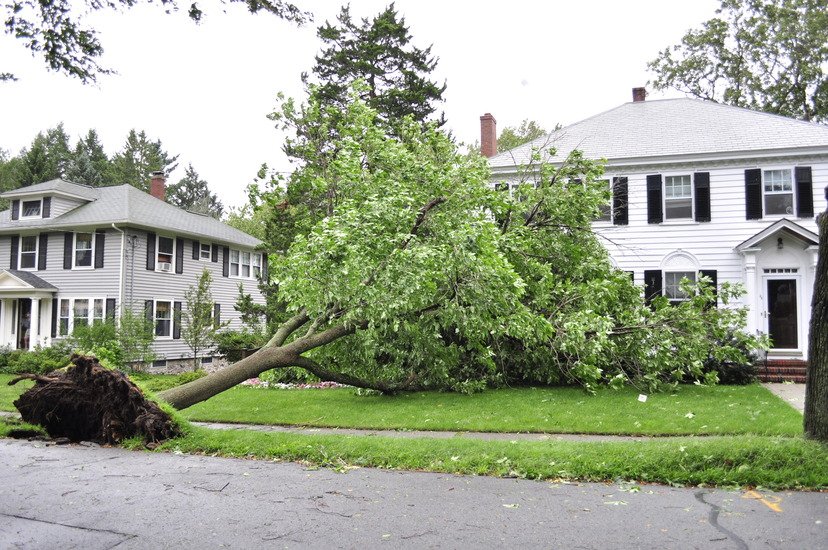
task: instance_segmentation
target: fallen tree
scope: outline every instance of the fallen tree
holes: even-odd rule
[[[94,357],[73,355],[71,367],[54,371],[48,375],[22,375],[10,381],[10,386],[24,379],[35,380],[35,385],[23,393],[14,403],[25,422],[42,425],[52,438],[64,437],[72,441],[91,441],[107,444],[113,444],[135,436],[141,436],[146,443],[156,443],[179,435],[179,431],[172,419],[155,403],[147,399],[140,390],[122,373],[102,367]]]
[[[563,166],[531,165],[512,193],[491,190],[488,169],[482,157],[458,154],[456,144],[433,127],[398,120],[393,133],[384,129],[371,109],[354,97],[344,113],[331,111],[312,94],[310,102],[297,111],[289,100],[278,118],[295,127],[298,138],[290,150],[301,151],[303,166],[287,180],[276,179],[271,190],[261,194],[276,215],[291,216],[294,208],[303,216],[301,226],[286,253],[271,255],[272,275],[287,316],[264,348],[223,370],[161,393],[160,397],[181,410],[273,368],[301,367],[324,379],[389,393],[425,389],[477,390],[488,384],[576,382],[589,388],[599,383],[622,384],[638,380],[651,389],[664,382],[716,379],[701,369],[713,353],[720,359],[738,356],[756,342],[737,333],[745,318],[739,309],[709,307],[716,298],[710,289],[687,288],[688,300],[674,308],[662,297],[647,304],[627,274],[615,270],[590,225],[610,196],[600,165],[573,152]],[[717,296],[722,303],[735,293],[724,284]],[[294,205],[297,196],[309,204]]]

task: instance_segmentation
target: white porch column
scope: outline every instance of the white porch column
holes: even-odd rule
[[[29,331],[29,350],[33,349],[38,345],[39,341],[40,310],[40,298],[31,298],[31,309]]]
[[[748,309],[748,314],[747,318],[748,324],[747,328],[749,333],[756,333],[757,331],[764,330],[764,326],[761,315],[763,309],[759,295],[759,291],[757,283],[756,264],[757,261],[756,254],[762,250],[759,248],[747,248],[741,251],[744,258],[745,266],[744,284],[745,286],[745,305]]]

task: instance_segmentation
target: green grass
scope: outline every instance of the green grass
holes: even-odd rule
[[[669,438],[604,443],[551,441],[531,442],[484,441],[461,437],[446,439],[416,439],[362,436],[317,436],[246,431],[221,431],[194,427],[185,437],[165,443],[160,450],[221,456],[306,462],[343,471],[355,466],[539,479],[558,479],[592,481],[630,480],[677,485],[746,486],[774,489],[822,489],[828,487],[828,447],[799,438],[743,436]]]
[[[9,386],[8,382],[16,377],[15,375],[0,374],[0,411],[17,412],[13,404],[14,400],[27,389],[33,386],[34,382],[27,380],[21,381],[13,386]]]
[[[430,392],[393,396],[356,396],[353,390],[273,390],[237,387],[181,412],[189,420],[301,426],[408,430],[519,432],[657,435],[729,435],[746,434],[796,436],[802,434],[802,415],[760,385],[746,386],[684,386],[677,392],[650,395],[645,403],[638,402],[638,392],[630,388],[618,391],[600,390],[596,396],[590,396],[577,388],[529,388],[492,390],[472,395]]]

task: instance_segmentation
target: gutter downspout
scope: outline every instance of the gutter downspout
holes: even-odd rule
[[[125,232],[117,227],[114,222],[110,226],[115,230],[121,233],[121,245],[119,269],[119,302],[116,311],[123,311],[124,281],[124,266],[125,260],[124,256],[125,250]],[[116,315],[116,322],[119,327],[120,315]]]

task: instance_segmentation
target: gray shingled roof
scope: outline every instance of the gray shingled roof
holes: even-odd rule
[[[4,192],[0,197],[12,199],[16,197],[34,194],[45,193],[43,194],[54,193],[65,194],[75,196],[89,200],[93,200],[99,196],[99,189],[92,187],[73,183],[58,179],[54,179],[49,181]]]
[[[58,290],[53,285],[47,282],[28,271],[14,270],[4,270],[4,271],[23,281],[36,289],[47,290]]]
[[[96,196],[89,202],[52,219],[10,221],[10,210],[0,213],[0,233],[7,233],[29,227],[47,227],[51,229],[72,229],[77,227],[94,226],[125,225],[190,237],[203,238],[227,244],[235,244],[254,247],[262,242],[241,231],[210,217],[185,211],[160,200],[129,185],[95,188],[91,188],[59,180],[54,180],[37,186],[51,186],[35,190],[35,186],[24,188],[30,193],[60,189],[76,189],[94,192]],[[8,192],[1,196],[11,198]]]
[[[611,162],[626,159],[766,151],[771,150],[801,149],[805,147],[828,148],[828,126],[800,121],[780,116],[694,99],[669,99],[652,101],[631,102],[573,124],[511,150],[491,157],[488,162],[492,168],[505,168],[529,163],[534,148],[543,148],[547,145],[557,149],[557,154],[545,160],[554,163],[561,162],[572,149],[580,149],[589,158],[605,158]]]

